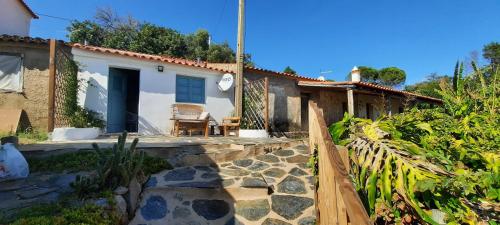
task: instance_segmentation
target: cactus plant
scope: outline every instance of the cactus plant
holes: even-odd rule
[[[118,142],[114,144],[111,150],[111,154],[106,154],[107,151],[102,149],[95,143],[92,144],[94,150],[97,154],[99,158],[95,176],[89,177],[78,177],[72,184],[72,186],[79,195],[82,196],[89,193],[94,193],[103,190],[112,190],[121,185],[127,187],[132,179],[143,174],[143,168],[145,153],[141,151],[136,150],[138,140],[136,137],[128,148],[126,146],[126,142],[127,132],[123,132],[118,138]]]

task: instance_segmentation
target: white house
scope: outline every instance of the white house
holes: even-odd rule
[[[28,6],[23,0],[0,0],[0,35],[4,34],[9,35],[25,36],[29,36],[31,20],[34,19],[38,19],[38,17]]]
[[[223,117],[230,116],[234,109],[234,90],[220,91],[217,83],[227,71],[210,67],[203,63],[155,55],[151,55],[106,48],[74,44],[72,50],[73,58],[79,65],[80,70],[78,74],[79,78],[87,81],[84,90],[80,90],[79,101],[82,106],[101,114],[106,121],[106,128],[108,133],[121,132],[124,127],[129,131],[147,135],[158,134],[170,134],[172,127],[172,103],[186,103],[203,105],[205,109],[215,121],[220,122]]]

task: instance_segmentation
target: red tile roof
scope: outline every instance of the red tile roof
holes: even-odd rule
[[[235,71],[229,67],[222,67],[215,64],[204,62],[199,63],[195,61],[172,57],[166,56],[147,54],[115,49],[93,46],[76,43],[71,46],[79,49],[108,54],[118,55],[123,56],[132,57],[140,59],[171,63],[208,69],[226,73],[235,73]],[[303,76],[273,71],[254,67],[248,67],[247,65],[246,69],[248,70],[261,72],[273,75],[284,76],[284,77],[299,80],[307,80],[312,81],[317,79],[310,78]]]
[[[18,1],[21,5],[22,6],[23,6],[34,19],[38,19],[39,18],[31,9],[24,1],[25,0],[18,0]]]
[[[346,85],[350,85],[372,89],[388,92],[391,92],[396,94],[413,96],[420,99],[432,101],[439,103],[442,103],[442,100],[440,99],[413,93],[405,91],[397,90],[392,88],[379,85],[365,82],[357,81],[345,81],[341,82],[323,81],[319,82],[317,81],[313,82],[309,81],[301,81],[297,84],[300,86],[309,87],[326,87],[324,88],[333,87],[345,87]]]
[[[14,35],[10,35],[2,34],[4,35],[0,35],[0,41],[13,42],[35,43],[38,44],[47,44],[49,43],[49,39],[47,39],[31,37],[25,36],[27,37],[18,36]],[[59,43],[66,44],[66,43],[62,41],[58,41]]]

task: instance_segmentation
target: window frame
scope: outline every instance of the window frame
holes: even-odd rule
[[[186,75],[176,74],[175,89],[175,99],[176,103],[184,103],[201,104],[205,104],[206,102],[206,78],[202,77],[192,76]],[[188,85],[188,98],[187,100],[181,99],[179,99],[179,93],[178,95],[179,88],[178,84],[179,80],[179,78],[183,78],[188,80],[190,81],[194,80],[198,80],[203,81],[202,90],[202,97],[201,101],[195,101],[193,100],[192,91],[192,86],[190,82]]]

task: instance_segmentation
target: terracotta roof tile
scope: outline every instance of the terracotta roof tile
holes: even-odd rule
[[[48,44],[50,40],[51,39],[46,39],[35,37],[29,37],[27,36],[25,37],[13,35],[8,35],[2,34],[4,35],[0,35],[0,41],[13,42],[35,43],[38,44]],[[59,41],[59,43],[66,44],[68,44],[62,41]]]
[[[442,103],[442,100],[440,99],[435,98],[418,94],[405,91],[398,90],[388,87],[370,83],[358,81],[344,81],[340,82],[324,81],[319,81],[321,82],[315,81],[316,82],[308,81],[300,81],[298,85],[300,86],[311,87],[341,87],[345,85],[352,85],[362,87],[384,91],[390,92],[403,95],[410,95],[420,99],[423,99],[432,101]]]

